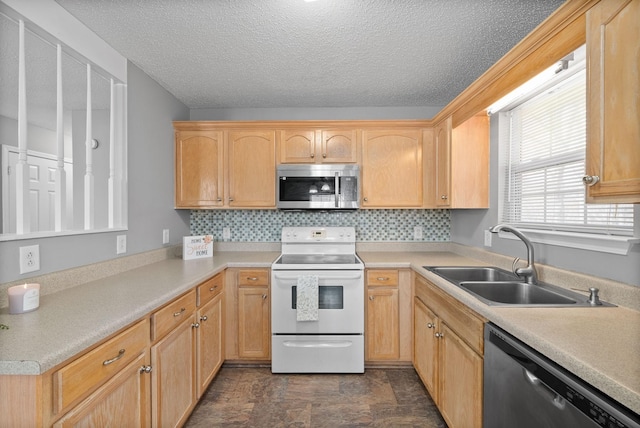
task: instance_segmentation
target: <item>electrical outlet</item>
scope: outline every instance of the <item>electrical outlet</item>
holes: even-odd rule
[[[223,227],[223,240],[227,241],[231,239],[231,235],[230,228],[228,227]]]
[[[116,254],[122,254],[126,253],[126,235],[118,235],[117,238],[117,245]]]
[[[170,242],[169,235],[169,229],[163,229],[162,242],[163,244],[167,244]]]
[[[423,237],[423,230],[421,226],[415,226],[414,229],[414,240],[421,240]]]
[[[19,247],[20,274],[22,274],[39,270],[40,268],[39,245],[34,245],[30,246]]]
[[[484,246],[487,247],[491,247],[492,245],[492,234],[489,230],[485,230],[484,233]]]

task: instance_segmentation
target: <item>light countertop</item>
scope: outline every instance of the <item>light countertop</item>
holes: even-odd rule
[[[280,253],[270,251],[217,252],[212,259],[183,261],[179,258],[164,260],[41,297],[40,307],[37,311],[20,315],[9,315],[7,307],[0,309],[0,323],[8,325],[10,330],[0,330],[0,375],[14,374],[35,375],[42,374],[149,313],[228,267],[269,267]],[[515,308],[488,306],[456,286],[426,270],[421,266],[472,265],[489,265],[481,261],[449,252],[359,252],[367,268],[411,268],[488,320],[494,323],[634,411],[640,414],[640,312],[623,307],[573,308]]]

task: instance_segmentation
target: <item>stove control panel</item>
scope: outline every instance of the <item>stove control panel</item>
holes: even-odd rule
[[[355,228],[351,227],[283,227],[281,237],[283,243],[303,243],[307,242],[320,243],[355,243]]]

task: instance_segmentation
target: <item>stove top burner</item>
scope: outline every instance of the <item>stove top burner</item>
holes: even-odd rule
[[[312,265],[335,264],[345,265],[346,264],[359,264],[360,261],[355,254],[338,254],[334,255],[314,254],[284,254],[274,263],[280,265],[286,264],[297,265]]]

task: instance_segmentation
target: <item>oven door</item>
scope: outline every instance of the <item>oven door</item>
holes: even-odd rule
[[[322,271],[283,271],[273,270],[271,279],[272,329],[272,334],[364,334],[364,275],[362,270]],[[298,278],[303,275],[314,275],[318,277],[319,294],[318,321],[297,321],[296,296],[296,290]]]

